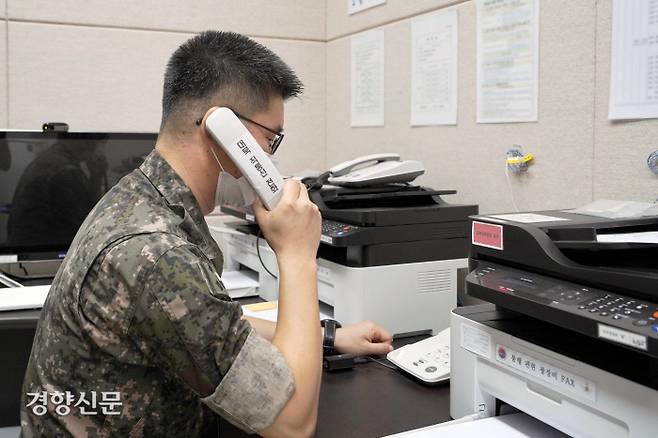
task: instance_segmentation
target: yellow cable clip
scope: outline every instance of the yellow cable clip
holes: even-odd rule
[[[521,164],[526,163],[534,159],[534,157],[532,153],[527,153],[529,154],[526,154],[522,157],[511,157],[506,159],[507,164]]]

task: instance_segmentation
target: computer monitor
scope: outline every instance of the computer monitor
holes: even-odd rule
[[[34,260],[54,260],[63,258],[78,229],[92,208],[103,195],[124,176],[139,166],[154,147],[157,135],[150,133],[101,133],[0,131],[0,264]]]

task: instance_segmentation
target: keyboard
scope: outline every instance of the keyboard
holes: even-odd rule
[[[447,328],[436,335],[422,340],[415,343],[406,345],[392,351],[387,355],[387,359],[409,374],[426,383],[438,383],[450,379],[450,328]]]

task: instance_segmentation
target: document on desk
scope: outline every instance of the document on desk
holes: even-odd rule
[[[387,438],[441,438],[445,437],[460,438],[484,437],[489,438],[567,438],[567,435],[536,419],[524,413],[517,413],[496,417],[492,417],[478,420],[461,422],[458,420],[388,436]]]
[[[411,126],[443,125],[457,125],[458,59],[458,17],[456,8],[448,11],[429,14],[413,19],[412,24],[412,80],[411,103]]]
[[[384,30],[372,30],[351,37],[351,126],[355,127],[378,126],[384,126]]]
[[[477,123],[533,122],[538,120],[538,68],[539,46],[539,0],[477,0]]]
[[[658,117],[658,0],[615,0],[613,4],[611,78],[610,86],[609,119],[641,119]]]

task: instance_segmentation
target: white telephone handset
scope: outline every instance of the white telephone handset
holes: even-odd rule
[[[381,154],[376,154],[363,156],[337,165],[333,167],[329,170],[332,176],[337,177],[342,176],[352,171],[356,167],[366,163],[373,162],[377,163],[387,161],[400,161],[400,155],[393,153],[385,153]]]
[[[268,210],[275,208],[282,195],[284,181],[279,172],[257,142],[244,125],[230,108],[220,107],[209,115],[205,123],[208,133],[228,155],[247,180]]]
[[[336,165],[329,170],[330,175],[328,182],[335,185],[359,187],[379,184],[400,183],[408,183],[424,173],[424,167],[421,162],[410,160],[401,160],[400,155],[393,153],[384,153],[365,156]],[[368,167],[364,165],[371,163]]]

